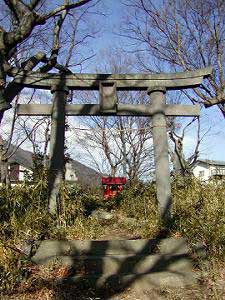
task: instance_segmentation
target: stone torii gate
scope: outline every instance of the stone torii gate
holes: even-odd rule
[[[50,167],[49,188],[50,192],[49,205],[49,211],[54,214],[57,210],[57,200],[59,196],[59,186],[64,176],[64,149],[65,127],[65,116],[147,116],[152,117],[153,138],[156,175],[157,198],[160,215],[163,221],[167,221],[170,217],[171,213],[171,191],[166,120],[166,116],[198,116],[200,112],[199,106],[166,104],[166,99],[165,95],[167,90],[178,90],[199,87],[203,79],[211,74],[213,68],[209,67],[208,68],[180,73],[140,74],[51,74],[53,73],[42,74],[33,72],[25,74],[17,74],[15,78],[16,83],[30,88],[51,90],[53,97],[53,104],[19,104],[17,110],[19,116],[29,115],[30,116],[51,116],[50,160]],[[67,95],[69,90],[99,90],[100,104],[66,104]],[[135,105],[118,103],[117,98],[117,91],[121,90],[143,90],[147,92],[150,98],[150,104],[139,104]]]

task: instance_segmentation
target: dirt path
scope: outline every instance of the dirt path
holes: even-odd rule
[[[140,236],[138,236],[133,232],[131,231],[130,227],[131,227],[138,222],[135,218],[128,218],[120,213],[116,212],[113,212],[113,218],[109,220],[104,220],[103,223],[104,223],[103,230],[102,234],[96,239],[101,240],[121,240],[128,239],[126,240],[135,239],[140,239]]]
[[[131,286],[120,292],[112,289],[108,291],[108,295],[101,292],[90,289],[81,288],[81,286],[70,286],[72,287],[57,286],[53,283],[48,283],[50,284],[45,286],[33,287],[34,291],[31,288],[29,296],[29,289],[25,294],[21,293],[17,298],[16,294],[12,297],[2,298],[0,295],[0,300],[57,300],[152,300],[150,299],[157,300],[198,300],[203,299],[207,300],[212,299],[225,300],[225,283],[225,273],[223,271],[221,276],[219,277],[222,283],[217,280],[212,281],[211,279],[206,276],[205,281],[201,285],[184,288],[169,289],[165,288],[153,288],[145,290],[138,288],[138,286]],[[119,214],[115,214],[111,220],[104,220],[102,228],[103,228],[102,234],[97,238],[100,240],[112,240],[135,239],[140,238],[130,231],[130,229],[137,220],[129,218],[125,219],[125,217]],[[218,285],[222,288],[218,291]],[[61,272],[66,270],[62,268]],[[125,222],[128,226],[124,226]],[[129,227],[129,221],[131,226]],[[222,271],[225,268],[221,268]],[[47,271],[43,270],[41,271],[45,272]],[[41,274],[37,275],[40,277]]]

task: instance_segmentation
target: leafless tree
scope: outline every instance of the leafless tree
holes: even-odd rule
[[[49,118],[33,118],[33,129],[27,117],[22,119],[16,116],[16,105],[22,92],[22,87],[14,83],[13,78],[18,72],[26,73],[32,70],[39,72],[47,72],[54,68],[59,71],[70,72],[70,68],[79,66],[81,68],[84,61],[92,57],[94,54],[83,55],[80,48],[82,46],[84,47],[87,40],[95,36],[97,31],[96,26],[87,26],[89,19],[88,14],[99,1],[95,0],[69,1],[58,1],[56,5],[50,1],[39,0],[25,1],[4,0],[1,4],[0,17],[0,122],[1,123],[3,117],[4,111],[11,107],[11,103],[15,98],[14,109],[14,113],[7,114],[7,118],[12,115],[10,122],[12,123],[8,136],[4,135],[1,127],[1,135],[4,139],[1,144],[1,167],[3,176],[2,180],[6,182],[8,166],[6,162],[12,154],[10,150],[12,142],[15,145],[14,150],[18,148],[27,138],[35,146],[37,140],[35,136],[37,132],[40,132],[40,128],[45,126],[46,137],[44,149],[44,157],[47,157]],[[27,98],[29,103],[34,100],[35,90],[24,97],[26,90],[24,90],[21,98]]]
[[[153,164],[153,158],[152,137],[149,118],[143,117],[98,117],[94,116],[87,119],[82,118],[81,122],[84,126],[83,130],[74,129],[71,125],[70,127],[74,130],[76,142],[86,154],[84,156],[84,163],[87,163],[88,157],[90,163],[102,173],[106,173],[113,176],[122,174],[131,180],[134,180],[145,177],[149,174]],[[133,63],[130,58],[125,55],[120,51],[113,49],[107,51],[102,57],[102,62],[97,66],[106,73],[127,73],[131,72],[131,67]],[[117,94],[119,103],[140,104],[146,103],[148,99],[145,94],[138,92],[119,91]],[[82,103],[99,103],[99,95],[94,92],[86,91],[76,95],[75,102],[79,101]],[[107,63],[104,62],[107,57]]]
[[[201,123],[199,117],[194,117],[186,124],[181,128],[179,133],[177,132],[176,125],[178,123],[172,122],[170,123],[169,128],[170,128],[169,133],[170,140],[173,142],[174,146],[172,151],[169,151],[171,159],[173,166],[173,171],[174,175],[178,175],[185,176],[191,175],[199,157],[199,148],[201,143],[206,136],[209,132],[211,128],[209,127],[201,132]],[[197,131],[195,141],[193,144],[192,152],[188,157],[184,157],[184,140],[186,132],[194,123],[197,123],[196,128],[197,126]]]
[[[202,68],[212,65],[214,69],[212,75],[204,81],[200,88],[195,88],[194,91],[183,91],[181,101],[186,97],[194,104],[200,104],[207,108],[216,104],[225,118],[225,92],[224,67],[223,62],[225,58],[224,42],[225,40],[225,3],[221,0],[193,1],[195,0],[165,0],[158,2],[147,0],[132,0],[126,1],[127,11],[127,17],[124,23],[123,31],[121,34],[132,41],[132,45],[129,50],[135,54],[139,66],[139,70],[150,72],[160,72],[164,71],[177,72]],[[199,149],[200,143],[205,136],[205,132],[200,134],[200,125],[199,119],[194,123],[197,123],[197,135],[195,151],[190,158],[185,158],[183,150],[183,141],[186,130],[193,121],[192,119],[189,125],[184,127],[180,136],[174,131],[174,126],[170,127],[170,139],[174,144],[173,161],[175,170],[179,169],[180,174],[188,173],[196,162],[199,154]]]
[[[193,0],[165,0],[158,2],[147,0],[132,0],[126,2],[128,15],[122,35],[132,39],[133,45],[130,50],[135,52],[139,63],[143,70],[152,72],[168,69],[175,71],[179,71],[194,70],[212,65],[214,70],[211,76],[198,88],[194,89],[194,93],[186,92],[186,94],[193,103],[200,103],[207,107],[217,105],[225,118],[225,83],[224,74],[225,68],[224,64],[225,56],[225,2],[222,0],[201,0],[197,1]]]
[[[32,127],[29,131],[25,122],[23,122],[23,129],[22,127],[23,138],[21,139],[18,138],[17,143],[16,140],[14,145],[12,145],[12,135],[14,131],[14,121],[11,128],[10,133],[8,140],[4,140],[1,135],[0,138],[0,182],[7,185],[10,185],[9,166],[8,160],[16,153],[19,148],[27,139],[31,141],[33,146],[33,154],[37,153],[37,145],[35,139],[35,134],[40,128],[46,120],[42,118],[42,119],[35,120],[35,122],[33,122]]]
[[[76,129],[71,125],[70,127],[75,133],[76,142],[86,154],[84,155],[86,164],[87,163],[88,156],[92,163],[101,173],[107,173],[112,176],[118,175],[122,175],[122,174],[131,180],[136,180],[147,176],[152,168],[153,162],[152,136],[149,122],[149,118],[139,117],[92,117],[85,124],[83,130]],[[143,95],[139,93],[118,92],[119,102],[134,103],[143,100]],[[84,96],[86,103],[88,98],[94,99],[93,92],[91,98],[89,91]]]
[[[88,163],[91,164],[102,173],[106,173],[113,176],[122,174],[131,180],[135,180],[145,176],[150,172],[153,163],[152,154],[152,150],[151,130],[149,122],[149,118],[143,117],[94,117],[82,118],[80,122],[84,125],[82,130],[74,128],[75,126],[71,125],[76,141],[81,149],[81,151],[86,153],[84,163],[89,159]],[[102,62],[98,65],[98,69],[101,68],[101,72],[110,73],[127,73],[131,72],[132,61],[120,51],[113,49],[106,51],[102,58]],[[145,103],[149,100],[144,93],[121,91],[117,93],[119,103],[139,104]],[[87,91],[83,91],[75,96],[72,101],[79,101],[82,103],[99,103],[98,93]],[[108,58],[106,64],[104,58]]]
[[[66,0],[55,3],[51,1],[39,0],[21,1],[23,0],[4,0],[0,7],[2,8],[0,18],[1,22],[0,31],[0,110],[1,114],[0,119],[2,119],[4,111],[10,108],[10,104],[14,98],[23,89],[12,80],[7,81],[8,76],[12,78],[19,72],[26,73],[32,70],[39,72],[47,72],[56,67],[59,71],[69,72],[69,63],[71,60],[74,47],[89,37],[92,31],[87,34],[80,40],[74,39],[74,34],[81,17],[87,10],[99,1],[89,0],[72,1]],[[74,15],[71,16],[70,12],[75,9],[81,9],[84,5],[84,10],[79,15],[71,32],[70,27],[63,30],[63,25],[71,21],[71,17],[74,19]],[[61,49],[62,36],[64,36],[64,41],[69,39],[71,42],[67,55],[63,55],[67,60],[61,58],[62,64],[58,63],[58,59]],[[27,58],[24,53],[28,53]],[[21,52],[24,52],[21,58]],[[73,61],[72,65],[76,64]]]

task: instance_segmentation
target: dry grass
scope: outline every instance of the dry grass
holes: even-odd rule
[[[1,188],[0,193],[0,207],[1,215],[0,232],[1,236],[0,243],[0,285],[3,299],[80,299],[78,298],[68,298],[60,287],[56,286],[55,279],[64,275],[68,270],[60,266],[42,267],[35,267],[30,263],[28,258],[19,252],[25,239],[32,239],[39,240],[47,238],[80,239],[96,239],[106,236],[107,232],[114,228],[110,233],[116,232],[143,238],[152,238],[160,231],[161,227],[157,209],[154,185],[137,185],[130,188],[117,199],[109,203],[103,203],[99,191],[84,191],[79,187],[72,187],[66,186],[62,187],[62,198],[61,215],[59,220],[53,220],[46,212],[47,205],[46,201],[47,189],[45,182],[39,182],[35,187],[24,185],[9,189]],[[185,179],[177,178],[173,183],[173,218],[170,225],[170,235],[184,236],[189,239],[190,244],[200,241],[204,243],[211,263],[206,267],[202,267],[202,279],[198,288],[181,290],[166,290],[156,291],[158,299],[223,299],[225,276],[224,272],[225,218],[225,204],[224,200],[225,190],[225,184],[219,184],[215,182],[205,185],[194,179]],[[99,207],[106,209],[113,209],[115,218],[109,222],[102,222],[90,216],[90,211]],[[94,297],[93,291],[87,292]]]

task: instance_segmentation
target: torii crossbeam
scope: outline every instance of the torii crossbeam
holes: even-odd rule
[[[211,74],[213,68],[209,67],[204,69],[180,73],[148,74],[56,74],[49,73],[47,74],[32,73],[22,74],[16,74],[15,79],[16,83],[28,87],[51,90],[54,95],[53,104],[19,104],[17,110],[18,115],[41,116],[51,116],[52,120],[50,150],[50,170],[52,175],[50,187],[51,192],[50,199],[50,211],[53,212],[57,209],[57,199],[59,192],[59,185],[62,180],[63,176],[64,142],[65,126],[65,116],[150,116],[152,120],[154,152],[156,175],[157,199],[161,218],[165,223],[170,218],[171,212],[171,192],[166,121],[166,116],[197,116],[201,113],[199,107],[195,105],[174,105],[166,104],[165,94],[167,90],[177,90],[197,87],[201,84],[203,79]],[[100,98],[100,104],[65,104],[68,90],[99,90]],[[117,100],[117,90],[145,90],[150,97],[150,104],[142,105],[119,104]]]

